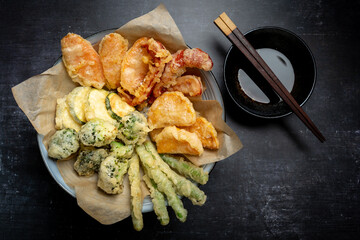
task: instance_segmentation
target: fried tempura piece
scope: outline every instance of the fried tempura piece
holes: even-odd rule
[[[80,139],[81,143],[87,146],[101,147],[109,144],[113,141],[114,141],[118,133],[118,128],[111,122],[100,119],[92,119],[82,126],[78,134]]]
[[[175,185],[176,191],[179,195],[187,197],[195,205],[202,206],[205,202],[207,197],[203,191],[199,189],[196,185],[184,177],[178,174],[169,167],[162,159],[158,153],[153,143],[147,140],[144,144],[146,151],[150,153],[153,159],[153,164],[166,174],[166,175],[171,181]]]
[[[202,154],[204,150],[201,142],[198,136],[194,133],[189,132],[183,129],[180,129],[174,126],[166,127],[155,137],[155,139],[158,153],[166,153],[183,154],[196,155],[198,156]]]
[[[74,120],[70,112],[69,106],[68,105],[66,101],[66,95],[65,97],[57,99],[56,113],[55,118],[55,127],[57,130],[67,128],[71,128],[78,132],[81,128],[81,124],[80,124]]]
[[[59,160],[68,158],[70,156],[74,153],[78,151],[79,147],[80,147],[79,140],[77,133],[74,129],[66,128],[65,129],[57,130],[51,137],[49,141],[48,154],[49,157]]]
[[[190,100],[184,96],[184,94],[180,92],[166,92],[156,99],[149,109],[147,114],[148,116],[148,124],[151,129],[164,127],[169,126],[190,126],[194,124],[196,120],[196,113]]]
[[[103,160],[108,156],[108,154],[106,150],[101,148],[102,149],[88,149],[80,151],[80,152],[74,164],[74,170],[81,176],[92,176],[94,173],[99,171],[100,165]]]
[[[212,149],[214,150],[219,149],[219,141],[217,137],[217,132],[211,122],[210,122],[206,119],[202,117],[197,117],[195,124],[192,125],[188,127],[186,127],[182,128],[190,132],[197,134],[204,148]]]
[[[162,154],[160,155],[162,159],[162,160],[168,164],[172,169],[176,170],[177,173],[190,179],[194,180],[194,181],[203,185],[207,183],[209,176],[208,172],[204,171],[205,170],[201,167],[196,166],[189,161],[185,161],[183,157],[178,158],[173,155],[166,154]]]
[[[124,57],[128,48],[128,40],[124,38],[118,33],[110,33],[104,37],[101,41],[99,45],[99,53],[106,80],[106,85],[108,89],[116,89],[120,87],[121,73],[121,65]]]
[[[130,49],[126,53],[122,63],[121,72],[121,87],[118,88],[118,91],[123,98],[132,106],[139,105],[147,99],[156,83],[158,83],[165,67],[165,64],[171,60],[171,53],[160,43],[152,38],[142,37],[136,41]]]
[[[162,128],[157,128],[159,129],[154,129],[150,132],[149,133],[150,139],[153,141],[155,141],[156,136],[164,129]]]
[[[110,155],[101,162],[99,170],[97,186],[105,192],[109,194],[118,194],[123,192],[124,184],[123,185],[124,175],[128,172],[129,162],[127,159],[119,159],[112,155]]]
[[[203,92],[203,86],[200,77],[193,75],[183,75],[185,76],[177,77],[175,85],[171,86],[168,88],[164,88],[163,91],[178,91],[183,93],[184,95],[193,97],[196,96],[200,96]]]
[[[198,48],[188,49],[178,51],[172,55],[172,60],[168,63],[167,63],[163,74],[159,83],[155,85],[153,92],[154,97],[158,97],[168,88],[176,84],[177,78],[184,74],[187,67],[192,68],[196,68],[201,69],[206,71],[210,71],[212,69],[213,63],[209,55]]]
[[[129,161],[129,166],[128,173],[130,185],[131,199],[131,215],[134,229],[138,231],[141,231],[143,227],[142,204],[142,196],[141,183],[140,166],[140,162],[139,158],[137,154],[134,154]]]
[[[92,46],[90,42],[84,39],[80,36],[73,33],[68,33],[61,41],[62,59],[68,73],[74,82],[76,82],[83,86],[92,86],[96,88],[101,89],[105,85],[106,81],[103,71],[102,66],[99,55]]]
[[[158,189],[157,185],[154,180],[152,180],[149,176],[145,175],[142,177],[146,184],[149,189],[150,194],[153,205],[153,207],[154,211],[157,216],[157,218],[163,226],[167,225],[168,224],[170,220],[167,209],[166,202],[164,195]]]
[[[150,177],[156,184],[160,192],[161,192],[166,196],[168,203],[174,211],[176,216],[181,222],[185,222],[187,217],[187,210],[185,209],[181,200],[177,195],[174,187],[172,182],[168,179],[166,174],[155,165],[155,160],[152,152],[148,151],[143,144],[136,146],[136,151],[140,158],[143,168],[145,171],[146,175]]]

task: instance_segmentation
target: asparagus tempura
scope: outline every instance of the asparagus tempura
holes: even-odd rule
[[[152,198],[153,207],[154,211],[157,216],[158,219],[163,226],[168,224],[170,219],[169,218],[164,195],[159,191],[157,186],[155,182],[146,175],[145,176],[144,174],[143,179],[148,187],[150,192],[151,200]]]
[[[154,164],[154,160],[151,153],[147,151],[143,145],[137,145],[136,150],[139,156],[146,173],[157,185],[159,191],[165,194],[167,198],[169,204],[174,211],[177,218],[182,222],[186,221],[187,214],[187,210],[183,207],[183,203],[178,197],[176,193],[172,183],[162,171]]]
[[[142,230],[143,226],[142,205],[142,193],[140,183],[140,175],[139,158],[135,153],[129,161],[129,167],[128,172],[130,184],[131,196],[131,213],[133,225],[135,230],[140,231]]]
[[[203,170],[203,168],[195,166],[195,165],[188,161],[183,160],[183,158],[178,159],[170,155],[166,154],[160,154],[160,155],[164,162],[165,162],[173,169],[174,169],[180,174],[193,180],[198,183],[202,184],[206,184],[208,180],[209,176],[208,173]]]
[[[144,146],[146,150],[152,157],[155,165],[159,167],[173,183],[176,187],[177,193],[190,199],[194,205],[202,205],[206,202],[206,197],[205,193],[201,190],[194,184],[190,181],[184,177],[179,175],[175,172],[162,160],[160,156],[157,152],[155,147],[151,141],[144,142]]]

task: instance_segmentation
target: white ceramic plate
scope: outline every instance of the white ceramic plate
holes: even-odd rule
[[[64,181],[61,175],[57,166],[56,162],[48,157],[47,151],[42,141],[44,136],[38,134],[37,139],[41,154],[45,164],[47,168],[51,175],[58,184],[67,192],[72,196],[76,198],[74,189],[68,186]],[[217,100],[224,109],[224,106],[222,97],[221,92],[214,76],[212,72],[198,71],[205,83],[206,89],[203,94],[203,100]],[[109,29],[97,33],[87,38],[92,44],[96,43],[102,39],[105,35],[111,33],[116,29]],[[153,206],[150,198],[148,197],[144,199],[143,205],[142,212],[148,212],[153,211]],[[209,172],[214,168],[215,163],[211,163],[203,166],[205,171]],[[223,119],[225,119],[225,113],[223,110]],[[57,64],[62,60],[60,59],[54,64]]]

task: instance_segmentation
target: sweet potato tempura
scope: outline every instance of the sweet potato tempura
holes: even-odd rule
[[[74,82],[76,82],[83,86],[92,86],[98,89],[102,89],[106,82],[103,71],[102,66],[99,55],[92,46],[90,42],[84,39],[80,36],[73,33],[68,33],[61,41],[61,48],[63,56],[62,59],[68,73]]]
[[[106,85],[108,89],[116,89],[120,87],[121,73],[121,64],[128,48],[128,40],[124,38],[119,34],[114,33],[110,33],[104,37],[101,41],[99,45],[99,53],[103,68],[105,77],[107,81]]]

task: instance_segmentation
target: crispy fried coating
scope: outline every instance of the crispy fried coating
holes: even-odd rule
[[[164,129],[162,128],[156,128],[158,129],[154,129],[150,132],[149,133],[150,139],[155,142],[155,139],[158,134]]]
[[[158,97],[168,88],[176,84],[177,78],[184,74],[187,68],[196,68],[201,69],[206,71],[210,71],[213,67],[213,63],[209,55],[200,49],[195,48],[193,49],[187,49],[178,51],[172,55],[172,60],[168,63],[167,63],[159,83],[155,85],[153,92],[154,97]]]
[[[198,156],[202,154],[204,150],[201,142],[198,136],[194,133],[189,132],[183,129],[180,129],[174,126],[169,127],[165,127],[155,138],[158,153],[164,153],[183,154],[196,155]]]
[[[102,66],[99,55],[92,46],[90,42],[84,39],[80,36],[76,34],[72,33],[68,33],[61,41],[62,59],[68,73],[74,82],[76,82],[83,86],[92,86],[96,88],[101,89],[105,85],[106,81],[103,71]]]
[[[77,133],[74,129],[66,128],[65,129],[57,130],[51,137],[49,141],[48,153],[49,157],[59,160],[68,158],[70,156],[74,153],[78,151],[79,147],[80,147],[79,140]]]
[[[104,73],[106,80],[106,85],[108,89],[116,89],[120,87],[121,73],[121,65],[124,57],[128,49],[128,40],[123,37],[117,33],[110,33],[104,37],[101,41],[99,45],[99,53]]]
[[[196,96],[200,96],[203,92],[203,86],[200,77],[193,75],[183,75],[185,76],[177,77],[175,85],[171,86],[168,88],[164,88],[165,91],[178,91],[183,93],[184,95],[192,97]]]
[[[188,127],[184,127],[183,129],[196,134],[199,138],[204,148],[212,149],[214,150],[219,149],[219,141],[217,137],[217,132],[211,122],[210,122],[206,119],[202,117],[197,117],[195,124],[192,125]]]
[[[120,86],[118,89],[119,94],[132,106],[139,105],[147,99],[156,83],[158,83],[165,67],[165,64],[171,60],[171,53],[160,43],[152,38],[142,37],[136,41],[130,49],[126,53],[121,66],[121,79]]]
[[[110,155],[101,162],[99,170],[97,186],[101,189],[108,194],[118,194],[123,192],[124,186],[123,182],[124,176],[128,172],[129,163],[127,159],[119,159],[112,155]]]
[[[81,127],[81,124],[80,124],[74,120],[70,112],[70,109],[67,103],[66,102],[66,95],[65,97],[57,99],[56,113],[55,118],[55,128],[59,130],[59,129],[70,128],[74,129],[75,131],[79,131]]]
[[[196,119],[196,113],[193,107],[193,105],[187,97],[185,97],[183,93],[179,92],[166,92],[156,99],[149,109],[147,114],[149,127],[152,129],[156,128],[160,128],[168,126],[189,126],[195,123]]]

